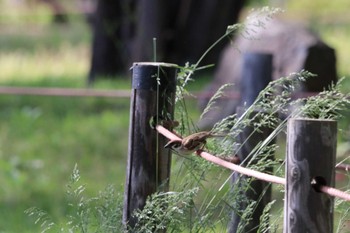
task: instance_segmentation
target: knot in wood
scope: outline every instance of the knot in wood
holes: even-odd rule
[[[292,210],[289,214],[288,219],[289,217],[289,224],[290,228],[288,232],[295,233],[299,232],[298,231],[297,222],[297,216],[295,212],[293,211]]]
[[[299,181],[300,179],[301,174],[300,176],[300,170],[297,166],[293,166],[291,169],[291,173],[290,171],[291,177],[293,182]]]
[[[296,216],[294,212],[292,210],[289,214],[289,220],[292,226],[293,225],[296,223]]]

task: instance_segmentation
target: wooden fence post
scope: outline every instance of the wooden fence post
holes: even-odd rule
[[[250,106],[255,100],[258,95],[272,80],[272,71],[273,67],[272,65],[273,55],[265,53],[245,53],[243,56],[242,74],[240,90],[241,96],[241,105]]]
[[[246,197],[246,200],[234,200],[238,209],[232,213],[232,218],[229,227],[229,232],[233,233],[237,232],[239,224],[244,225],[243,232],[256,232],[260,223],[260,217],[265,207],[271,200],[271,185],[266,182],[258,180],[254,180],[248,184],[249,187],[244,186],[244,182],[238,182],[243,179],[247,179],[248,177],[235,173],[232,178],[232,190],[237,190],[241,195]],[[254,53],[248,53],[243,55],[243,68],[241,84],[241,103],[246,107],[238,107],[237,112],[238,116],[243,114],[246,108],[252,104],[258,95],[268,84],[272,79],[272,54]],[[243,166],[249,163],[256,163],[248,158],[248,156],[259,143],[263,141],[272,133],[273,129],[266,127],[259,130],[259,132],[255,131],[254,127],[247,127],[239,134],[238,141],[243,144],[238,152],[238,156],[242,162],[244,160]],[[257,204],[249,222],[242,222],[241,215],[246,209],[250,201],[256,201]],[[272,167],[265,170],[268,171],[272,171]]]
[[[130,112],[129,140],[127,170],[125,186],[123,218],[123,224],[132,227],[138,222],[132,215],[134,210],[143,208],[147,197],[151,194],[157,191],[167,191],[170,172],[171,154],[169,150],[164,148],[166,140],[163,136],[159,135],[152,126],[157,123],[157,119],[173,119],[176,84],[176,65],[165,63],[134,63],[133,67],[132,90]]]
[[[317,191],[317,185],[325,185],[334,187],[335,181],[334,175],[336,150],[337,128],[337,122],[330,120],[300,119],[292,119],[288,121],[287,138],[287,151],[286,180],[287,182],[285,196],[284,229],[285,233],[299,232],[322,233],[333,233],[333,209],[334,207],[333,198]]]

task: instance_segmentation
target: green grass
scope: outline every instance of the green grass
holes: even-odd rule
[[[110,184],[114,185],[115,189],[122,193],[125,177],[128,139],[129,107],[129,99],[64,97],[20,96],[13,96],[0,95],[0,102],[0,216],[0,232],[39,232],[40,226],[34,224],[35,219],[24,214],[25,209],[35,206],[41,208],[53,216],[55,222],[62,223],[67,222],[66,216],[69,211],[68,201],[66,195],[67,185],[71,173],[76,163],[81,173],[82,183],[86,183],[86,196],[93,197]],[[88,28],[81,20],[76,20],[71,25],[63,27],[46,24],[32,25],[15,24],[16,28],[11,25],[2,26],[0,41],[0,85],[5,86],[54,87],[71,87],[82,88],[86,87],[86,78],[89,66],[90,32]],[[122,77],[117,80],[101,80],[94,84],[94,88],[111,89],[130,89],[130,77]],[[207,78],[200,84],[205,86]],[[30,25],[31,30],[23,30]]]
[[[61,218],[65,211],[65,201],[64,196],[66,183],[76,162],[81,170],[83,180],[87,183],[87,193],[93,196],[109,184],[114,184],[118,189],[122,189],[125,175],[125,168],[127,152],[127,137],[129,104],[128,100],[116,100],[71,98],[41,97],[0,97],[0,104],[2,110],[0,116],[0,146],[1,188],[2,210],[14,208],[18,216],[14,219],[12,215],[5,215],[1,217],[0,224],[5,229],[11,229],[17,227],[29,228],[23,224],[17,225],[12,222],[28,218],[23,215],[23,210],[31,206],[39,206]]]
[[[97,98],[34,97],[26,96],[4,96],[0,97],[0,201],[0,232],[39,232],[40,227],[34,224],[34,220],[23,213],[27,208],[36,206],[45,210],[52,215],[56,222],[66,222],[65,217],[69,210],[66,193],[66,186],[73,168],[77,163],[82,177],[82,182],[86,184],[86,196],[95,196],[109,184],[113,184],[116,190],[122,191],[125,177],[128,137],[129,99]],[[17,86],[62,87],[85,87],[89,63],[90,31],[87,25],[81,20],[75,20],[69,25],[63,27],[50,25],[45,20],[38,23],[38,18],[33,17],[27,23],[14,21],[14,16],[2,15],[8,17],[6,23],[1,25],[0,48],[0,85]],[[96,83],[95,88],[130,88],[130,80],[125,78],[119,81],[103,81]]]

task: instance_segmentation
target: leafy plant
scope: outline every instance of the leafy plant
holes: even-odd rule
[[[336,84],[332,84],[328,89],[321,92],[317,95],[295,101],[295,104],[300,106],[300,110],[295,112],[295,116],[320,119],[331,119],[335,120],[339,119],[342,115],[345,109],[346,110],[350,103],[349,94],[343,94],[341,91],[341,86],[344,79],[345,78],[341,78]]]
[[[32,207],[26,210],[25,213],[35,218],[35,224],[40,224],[43,233],[46,232],[80,232],[87,233],[85,232],[117,233],[122,232],[123,227],[122,226],[122,196],[116,192],[112,186],[108,186],[104,191],[100,192],[99,196],[90,198],[84,195],[85,189],[85,185],[81,184],[80,179],[81,177],[77,165],[75,165],[68,184],[66,193],[69,200],[70,214],[67,215],[67,222],[63,223],[56,223],[52,217],[45,211],[36,207]]]
[[[347,225],[349,221],[350,215],[350,203],[346,201],[339,199],[338,198],[335,202],[335,209],[336,211],[340,216],[339,220],[337,224],[336,231],[337,233],[348,232],[348,227]]]
[[[178,192],[165,192],[152,194],[147,200],[143,210],[136,210],[133,216],[138,220],[136,225],[131,229],[131,233],[132,232],[155,233],[167,229],[168,232],[182,232],[185,228],[187,221],[187,215],[193,206],[193,199],[199,189],[195,188],[189,190]]]

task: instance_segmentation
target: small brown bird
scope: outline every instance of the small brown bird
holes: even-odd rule
[[[198,150],[203,149],[206,143],[206,139],[210,138],[211,137],[221,137],[225,135],[217,135],[212,133],[212,132],[207,131],[203,131],[201,132],[195,133],[190,135],[186,137],[181,140],[172,140],[168,142],[165,146],[165,148],[170,148],[172,149],[181,155],[188,155]]]

